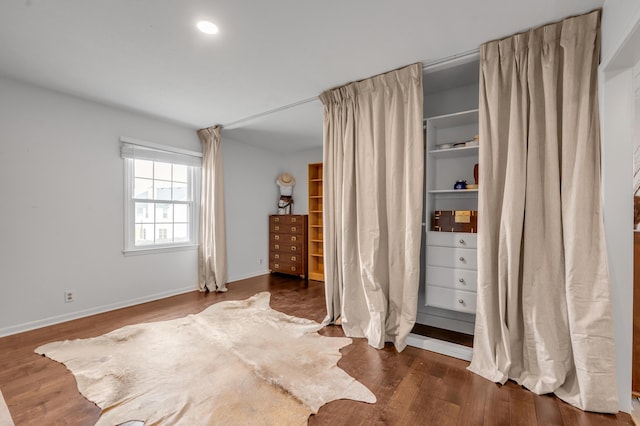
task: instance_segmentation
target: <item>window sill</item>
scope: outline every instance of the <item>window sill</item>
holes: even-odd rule
[[[196,244],[187,244],[185,245],[167,246],[126,249],[122,251],[124,256],[129,256],[144,255],[162,253],[182,251],[196,250],[199,246]]]

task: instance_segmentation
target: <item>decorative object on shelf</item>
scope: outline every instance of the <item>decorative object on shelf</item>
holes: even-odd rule
[[[466,189],[469,190],[474,190],[478,189],[478,185],[476,184],[467,184]]]
[[[276,183],[279,187],[280,193],[280,197],[278,203],[278,214],[292,214],[292,207],[294,202],[292,196],[293,188],[296,182],[294,177],[288,173],[283,173],[277,178]]]
[[[473,139],[470,140],[465,142],[465,146],[470,147],[475,146],[479,146],[479,136],[477,135],[475,135]]]
[[[475,184],[478,185],[479,183],[479,166],[477,162],[474,166],[474,169],[473,173]]]
[[[438,149],[449,149],[453,148],[453,144],[449,143],[445,143],[437,146]]]
[[[460,232],[477,233],[477,210],[449,210],[445,211],[441,210],[435,210],[432,215],[431,227],[432,231],[449,232]]]
[[[467,188],[467,185],[466,180],[460,179],[456,181],[456,182],[454,185],[454,189],[457,190],[462,190]]]

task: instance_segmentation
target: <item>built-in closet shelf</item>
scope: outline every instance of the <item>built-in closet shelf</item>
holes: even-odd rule
[[[436,128],[444,127],[448,127],[464,125],[477,123],[479,120],[479,109],[473,109],[471,110],[463,111],[437,116],[424,118],[424,123],[429,122],[433,124]]]
[[[478,155],[479,150],[479,146],[470,146],[466,147],[462,147],[443,149],[438,149],[430,150],[429,154],[436,158],[454,158],[467,155]]]
[[[450,189],[441,189],[437,190],[429,190],[428,193],[433,194],[447,194],[456,195],[467,196],[470,194],[477,194],[478,190],[479,189],[464,189],[460,190]]]

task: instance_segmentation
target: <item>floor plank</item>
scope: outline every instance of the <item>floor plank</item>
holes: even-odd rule
[[[466,370],[467,362],[411,347],[398,354],[390,344],[380,350],[372,349],[364,339],[353,339],[353,343],[341,350],[343,356],[337,365],[366,385],[376,396],[379,402],[372,404],[343,400],[335,401],[325,405],[308,420],[311,425],[497,425],[503,424],[544,425],[631,425],[631,419],[627,414],[603,415],[582,412],[552,396],[537,396],[511,382],[503,386],[492,383]],[[228,293],[205,293],[193,292],[6,337],[0,339],[0,388],[16,425],[94,425],[100,415],[99,408],[78,394],[74,377],[64,366],[34,353],[36,347],[52,341],[97,336],[129,324],[172,319],[199,312],[216,302],[243,299],[261,291],[269,291],[272,295],[271,304],[273,308],[291,315],[322,321],[325,315],[324,288],[322,283],[277,275],[266,275],[229,284]],[[320,330],[321,335],[344,337],[341,327],[330,326]]]

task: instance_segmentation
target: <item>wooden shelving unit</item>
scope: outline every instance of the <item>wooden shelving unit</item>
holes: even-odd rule
[[[311,280],[324,281],[323,233],[323,167],[322,163],[313,163],[308,165],[308,240],[308,278]]]

